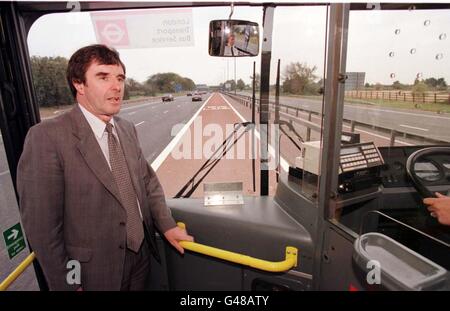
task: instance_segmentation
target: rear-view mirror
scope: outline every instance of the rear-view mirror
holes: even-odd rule
[[[259,29],[257,23],[243,20],[214,20],[210,22],[209,37],[209,55],[214,56],[236,57],[249,56],[257,56],[259,52]]]

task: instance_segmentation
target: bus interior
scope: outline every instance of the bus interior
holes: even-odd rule
[[[0,60],[1,193],[0,224],[6,243],[0,243],[0,283],[33,251],[27,247],[13,256],[7,242],[9,229],[21,220],[15,187],[16,170],[27,131],[32,126],[64,111],[71,105],[46,106],[44,95],[51,92],[36,81],[41,67],[58,57],[67,58],[79,47],[94,43],[107,43],[119,51],[127,68],[127,78],[132,78],[140,88],[127,84],[132,96],[124,101],[120,116],[135,123],[143,152],[160,179],[173,216],[196,240],[182,256],[158,235],[157,240],[161,257],[159,262],[152,259],[151,290],[288,291],[329,290],[450,290],[450,228],[431,215],[421,200],[438,192],[450,195],[450,76],[449,3],[409,3],[233,2],[212,1],[186,2],[25,2],[0,2],[1,47]],[[37,259],[7,290],[48,290],[45,279]],[[202,90],[175,79],[159,90],[153,82],[163,72],[191,78]],[[226,53],[229,31],[235,32],[235,52]],[[173,101],[161,102],[159,93],[170,93],[174,95]],[[53,81],[49,89],[61,90]]]

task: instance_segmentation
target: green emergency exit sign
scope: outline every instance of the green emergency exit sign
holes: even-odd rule
[[[25,249],[25,242],[22,230],[20,223],[18,223],[3,232],[3,236],[8,253],[10,259],[12,259],[24,249]]]

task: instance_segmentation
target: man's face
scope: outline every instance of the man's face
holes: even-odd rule
[[[230,35],[229,37],[228,44],[229,46],[233,46],[235,41],[234,35]]]
[[[102,120],[107,122],[116,114],[120,111],[120,109],[124,93],[124,89],[125,77],[123,68],[119,65],[102,65],[92,61],[85,74],[86,82],[83,84],[74,83],[77,90],[77,99],[82,106]]]

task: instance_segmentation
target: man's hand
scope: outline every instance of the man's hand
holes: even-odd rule
[[[182,246],[179,243],[179,241],[188,241],[193,242],[194,240],[192,236],[188,235],[185,229],[182,229],[178,227],[173,227],[175,228],[170,229],[164,233],[164,235],[169,242],[182,254],[184,254],[184,250]]]
[[[423,201],[424,204],[429,205],[427,208],[430,212],[432,217],[436,217],[439,222],[444,225],[450,225],[450,197],[446,196],[443,195],[437,192],[435,193],[437,197],[438,198],[425,198]]]

